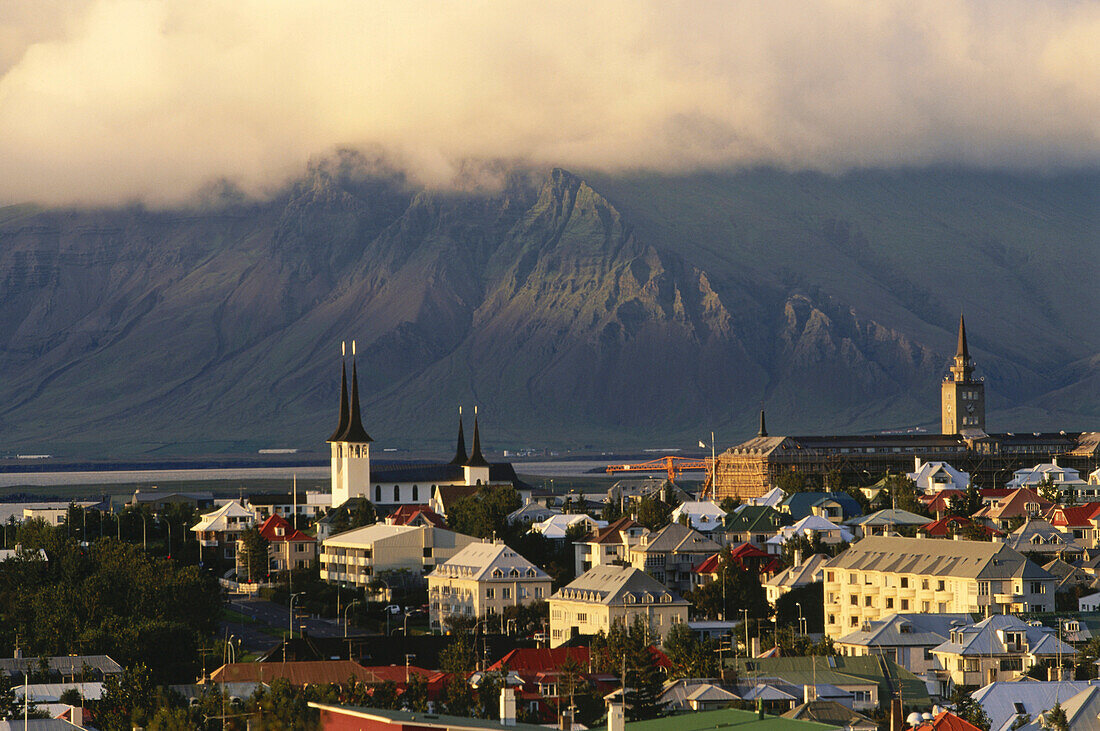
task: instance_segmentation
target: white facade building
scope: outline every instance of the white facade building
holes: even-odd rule
[[[507,607],[545,600],[550,596],[551,579],[545,572],[501,542],[483,542],[472,542],[445,562],[439,565],[427,576],[431,627],[445,628],[447,617],[458,615],[475,618],[501,616]]]
[[[671,512],[671,522],[682,523],[682,518],[686,517],[689,526],[697,531],[708,533],[723,526],[723,520],[727,514],[714,501],[689,501],[680,504]]]
[[[970,474],[956,469],[946,462],[936,461],[923,462],[920,457],[915,457],[915,471],[907,474],[908,478],[916,484],[917,489],[926,494],[933,494],[946,490],[953,490],[966,491],[970,484]]]

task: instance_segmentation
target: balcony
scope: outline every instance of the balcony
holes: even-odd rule
[[[218,541],[215,539],[201,539],[198,541],[200,546],[208,548],[216,548],[218,545]]]
[[[1000,592],[993,595],[994,601],[999,604],[1005,604],[1022,603],[1026,601],[1026,597],[1021,593],[1002,593]]]

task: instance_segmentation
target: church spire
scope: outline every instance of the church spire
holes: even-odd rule
[[[960,382],[967,382],[971,381],[973,370],[973,365],[969,354],[966,336],[964,317],[960,314],[958,335],[957,350],[951,370],[953,380]]]
[[[481,449],[477,411],[475,406],[475,418],[473,440],[470,456],[465,466],[474,467],[489,467],[489,464],[483,455]]]
[[[452,465],[466,465],[468,458],[465,444],[464,431],[461,407],[459,407],[459,418],[457,442],[455,455],[451,462]]]
[[[759,437],[763,438],[768,436],[765,423],[765,412],[762,408],[760,412],[760,418],[758,438]]]
[[[340,402],[339,421],[335,430],[327,441],[330,442],[338,441],[340,436],[347,428],[349,417],[349,407],[346,370],[345,354],[345,344],[341,343],[342,352],[341,371]]]
[[[373,441],[362,425],[358,390],[357,369],[355,355],[355,345],[354,340],[352,345],[353,361],[352,382],[348,423],[344,430],[335,441],[355,443],[368,443]]]

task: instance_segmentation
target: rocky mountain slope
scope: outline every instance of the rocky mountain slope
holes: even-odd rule
[[[187,210],[43,210],[21,205],[0,209],[0,443],[4,450],[64,454],[246,451],[265,446],[319,447],[335,419],[340,339],[356,339],[368,429],[382,446],[447,448],[457,405],[480,403],[488,446],[690,446],[713,428],[725,444],[749,433],[764,403],[773,432],[862,431],[938,424],[938,382],[952,352],[958,312],[966,310],[972,351],[989,386],[992,428],[1011,429],[1100,427],[1099,365],[1100,174],[1021,179],[1005,175],[934,171],[826,176],[763,171],[674,177],[514,170],[490,193],[421,190],[390,169],[345,156],[316,164],[300,181],[266,202],[248,202],[226,194]]]

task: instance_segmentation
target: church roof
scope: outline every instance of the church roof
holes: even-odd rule
[[[350,398],[348,422],[344,430],[335,438],[329,441],[357,443],[369,443],[373,440],[363,427],[361,419],[356,364],[353,359],[353,368],[351,394]]]
[[[480,440],[478,420],[475,414],[473,442],[470,455],[466,465],[472,467],[488,467],[489,464],[482,453]]]
[[[466,465],[468,458],[466,450],[463,424],[460,412],[455,455],[451,462],[452,465]]]
[[[349,409],[346,368],[346,364],[342,361],[341,366],[340,407],[338,424],[335,430],[327,441],[330,442],[338,441],[341,434],[346,431],[349,421]]]
[[[963,315],[960,313],[958,337],[957,351],[956,355],[965,359],[965,361],[969,361],[970,357],[969,355],[965,330],[965,325]]]

